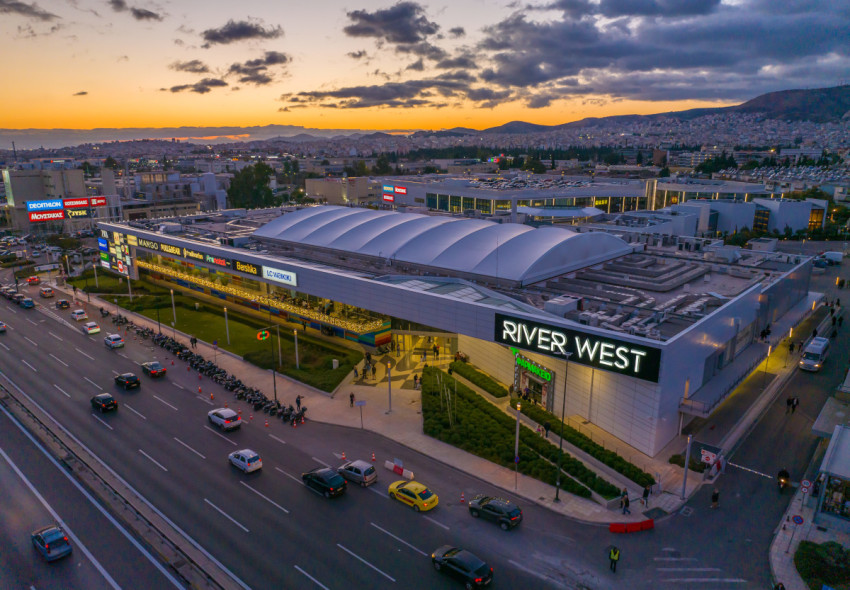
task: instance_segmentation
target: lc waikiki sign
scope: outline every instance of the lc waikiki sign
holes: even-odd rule
[[[297,278],[295,273],[265,266],[262,266],[263,274],[263,278],[293,286],[297,286]]]
[[[660,367],[661,350],[654,348],[636,344],[617,339],[604,337],[496,313],[495,321],[495,341],[504,344],[540,353],[548,356],[565,357],[567,353],[571,354],[569,361],[653,382],[658,382]]]

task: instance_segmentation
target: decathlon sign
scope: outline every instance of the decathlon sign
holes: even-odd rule
[[[297,286],[297,278],[294,272],[282,270],[265,266],[263,266],[263,277],[270,280],[281,283],[293,286]]]
[[[63,209],[63,203],[61,199],[51,199],[49,200],[31,201],[27,201],[27,211],[31,212],[36,211],[44,211],[59,210]]]
[[[636,344],[618,339],[605,337],[496,313],[495,322],[495,341],[504,344],[540,353],[548,356],[563,357],[570,353],[569,361],[658,383],[661,353],[660,349]]]

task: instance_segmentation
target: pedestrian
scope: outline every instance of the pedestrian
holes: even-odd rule
[[[715,488],[711,496],[711,506],[709,506],[713,509],[718,508],[720,494],[718,489],[716,488]]]
[[[630,501],[628,495],[627,495],[623,497],[622,501],[623,511],[623,515],[627,514],[631,514],[630,507]]]
[[[785,587],[783,583],[779,582],[773,587],[773,590],[785,590]]]
[[[837,337],[838,333],[837,327],[836,329],[834,329],[831,336],[833,339]]]
[[[453,373],[453,371],[450,365],[447,370],[448,375],[451,376]]]
[[[644,507],[648,508],[648,504],[651,491],[650,486],[651,485],[646,485],[644,488],[642,496]]]
[[[371,353],[367,352],[365,354],[365,358],[367,362],[367,363],[371,364]]]
[[[830,316],[832,316],[834,320],[834,317],[835,310],[834,306],[830,306]]]
[[[543,430],[542,426],[538,425],[536,431],[542,438],[543,435]]]
[[[621,498],[624,497],[628,495],[628,492],[626,487],[624,487],[620,495]]]
[[[355,395],[352,391],[349,396],[350,402],[350,407],[354,407]]]
[[[434,359],[437,360],[438,356],[438,352],[439,348],[435,343],[432,348]]]
[[[837,318],[833,315],[831,319],[832,326],[836,326],[837,322]]]
[[[793,414],[799,404],[799,398],[795,396],[795,397],[792,398],[791,409],[791,413]]]
[[[73,285],[73,291],[75,297],[77,293],[77,286],[75,285]]]
[[[790,395],[786,400],[786,412],[784,413],[788,414],[791,413],[791,410],[793,402],[793,399]]]
[[[301,397],[299,393],[296,398],[296,403],[297,409],[300,413],[301,405]]]
[[[799,354],[802,354],[804,350],[803,347],[803,343],[802,341],[798,341],[797,348]]]
[[[354,376],[356,380],[359,376],[358,370],[357,367],[354,367]]]
[[[812,338],[816,338],[818,336],[818,332],[816,327],[814,330],[813,328]]]
[[[376,377],[377,369],[377,365],[375,364],[373,365],[372,366],[372,376],[374,380]]]
[[[422,354],[421,355],[421,362],[423,362],[423,364],[426,360],[426,351],[423,350]]]
[[[611,546],[609,553],[610,570],[615,573],[617,564],[620,558],[620,551],[616,546]]]
[[[543,427],[545,432],[545,436],[548,440],[548,435],[551,428],[551,426],[549,422],[547,420],[543,425]]]
[[[793,341],[790,341],[788,347],[789,345],[789,354],[793,354],[794,352],[795,346]]]
[[[843,324],[843,316],[839,316],[838,321],[838,325],[840,328]]]
[[[414,374],[413,379],[414,386],[414,390],[418,389],[418,375],[416,374]]]

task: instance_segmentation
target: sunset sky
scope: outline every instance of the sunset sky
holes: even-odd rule
[[[458,126],[484,128],[515,120],[554,125],[590,116],[656,112],[738,103],[765,92],[790,88],[833,86],[850,78],[850,2],[814,0],[559,0],[541,2],[478,0],[385,2],[372,0],[292,2],[279,0],[38,0],[0,0],[0,53],[5,57],[1,129],[258,125],[273,124],[342,129],[438,129]]]

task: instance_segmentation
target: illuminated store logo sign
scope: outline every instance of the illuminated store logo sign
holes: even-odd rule
[[[159,244],[162,251],[173,255],[182,256],[182,249],[179,247],[173,246],[166,244]]]
[[[106,203],[106,198],[104,197],[91,197],[90,202],[91,206],[104,206],[108,203]]]
[[[104,238],[98,238],[98,246],[100,250],[104,252],[108,250],[108,243],[106,239]]]
[[[63,199],[63,205],[66,209],[77,208],[84,208],[89,206],[89,198],[76,198],[72,199]]]
[[[76,208],[78,209],[66,209],[66,211],[68,218],[91,218],[91,212],[86,208],[82,209]]]
[[[394,186],[390,185],[383,185],[383,192],[386,193],[393,193],[394,189]]]
[[[570,361],[608,371],[619,373],[653,382],[658,382],[661,353],[659,349],[635,344],[617,339],[604,337],[500,314],[496,314],[495,329],[495,341],[501,343],[551,356],[564,357],[570,352]]]
[[[404,187],[395,186],[397,187],[394,187],[394,192],[397,194],[406,195],[408,190]]]
[[[160,244],[156,242],[142,238],[137,238],[137,246],[145,248],[151,250],[160,251]]]
[[[228,267],[229,265],[228,261],[224,258],[210,255],[206,253],[205,258],[205,262],[219,266]]]
[[[297,286],[297,278],[295,273],[269,267],[263,266],[263,277],[270,280],[281,283],[293,286]]]
[[[383,194],[383,201],[390,202],[394,202],[395,198],[393,194]]]
[[[511,352],[514,353],[516,365],[538,376],[546,381],[552,381],[552,374],[544,368],[535,364],[524,357],[521,356],[520,352],[516,348],[510,347]]]
[[[182,250],[184,257],[201,261],[205,261],[205,255],[201,252],[188,249],[184,247]]]
[[[38,211],[61,210],[63,207],[62,200],[58,199],[50,199],[52,200],[27,201],[27,211]]]
[[[231,260],[231,268],[236,271],[248,274],[255,276],[260,276],[261,270],[260,272],[261,266],[244,262],[237,260]]]
[[[28,214],[30,222],[36,222],[56,220],[60,220],[64,219],[64,211],[60,209],[61,210],[55,211],[31,212]]]

